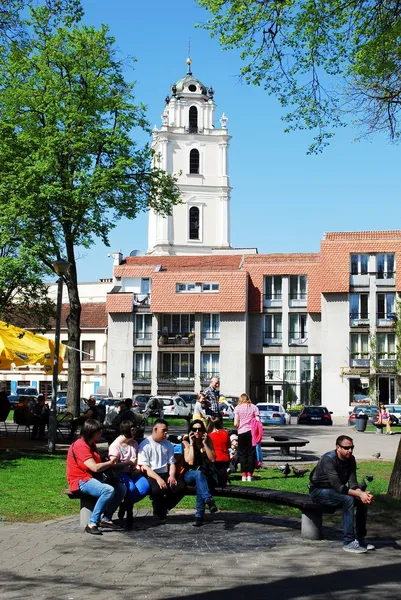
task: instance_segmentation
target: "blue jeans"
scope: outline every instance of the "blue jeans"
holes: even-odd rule
[[[132,474],[123,472],[119,474],[120,480],[125,486],[127,491],[124,501],[126,508],[132,509],[133,504],[140,501],[143,498],[150,492],[150,485],[147,478],[140,474]]]
[[[195,486],[196,490],[196,511],[195,516],[199,518],[203,518],[205,511],[205,503],[212,499],[211,493],[210,493],[207,480],[203,472],[198,470],[191,470],[184,473],[184,478],[185,484]]]
[[[89,525],[99,525],[101,517],[103,514],[107,520],[111,520],[114,513],[126,494],[126,487],[120,482],[114,487],[108,484],[105,484],[92,477],[92,478],[84,482],[79,480],[79,488],[81,492],[98,498],[92,513],[92,515],[88,522]]]
[[[344,534],[343,541],[345,545],[351,542],[356,538],[361,539],[366,538],[367,505],[363,504],[359,499],[349,495],[339,493],[332,489],[315,489],[310,492],[312,500],[323,505],[337,507],[342,509],[343,521],[343,530]],[[355,522],[356,536],[354,530],[354,506],[356,506],[356,515]]]

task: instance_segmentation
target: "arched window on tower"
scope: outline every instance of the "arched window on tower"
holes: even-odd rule
[[[191,106],[189,110],[189,133],[197,133],[198,131],[198,111],[196,107],[195,106]]]
[[[192,149],[190,152],[190,174],[199,174],[199,166],[200,158],[199,151],[196,149]]]
[[[189,239],[192,240],[199,240],[199,218],[200,214],[199,212],[199,208],[194,206],[190,208],[189,213]]]

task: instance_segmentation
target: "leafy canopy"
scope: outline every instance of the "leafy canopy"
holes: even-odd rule
[[[395,0],[198,0],[199,4],[211,11],[212,17],[204,26],[218,40],[224,50],[239,49],[242,61],[241,76],[249,84],[261,86],[270,94],[275,95],[287,112],[283,118],[287,124],[286,131],[301,129],[313,130],[315,136],[309,152],[321,151],[329,142],[336,128],[346,126],[352,119],[367,134],[384,130],[393,142],[399,139],[400,131],[397,119],[401,106],[401,4]]]

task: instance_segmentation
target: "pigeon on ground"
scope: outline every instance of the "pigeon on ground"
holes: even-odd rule
[[[368,482],[372,482],[374,480],[374,476],[372,475],[368,475],[367,474],[366,479]]]
[[[374,458],[379,459],[381,457],[381,453],[379,452],[377,453],[372,455]]]
[[[297,477],[304,477],[304,476],[308,471],[309,473],[309,469],[299,469],[295,467],[292,467],[293,472],[296,478]]]
[[[367,487],[367,483],[366,483],[365,479],[362,479],[360,483],[360,484],[359,488],[360,486],[361,491],[366,491]]]
[[[282,465],[276,468],[275,469],[275,470],[280,472],[286,477],[290,474],[291,470],[289,464],[287,463],[284,465]]]

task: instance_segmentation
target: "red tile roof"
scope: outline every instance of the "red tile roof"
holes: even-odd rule
[[[133,292],[127,292],[123,293],[119,292],[114,294],[108,293],[106,301],[106,309],[108,313],[121,313],[132,312],[133,304]]]
[[[107,327],[108,323],[108,318],[106,310],[106,303],[102,302],[94,303],[81,303],[81,314],[80,329],[102,329]],[[67,324],[66,320],[70,311],[70,304],[62,304],[61,326],[62,330],[67,328]]]

